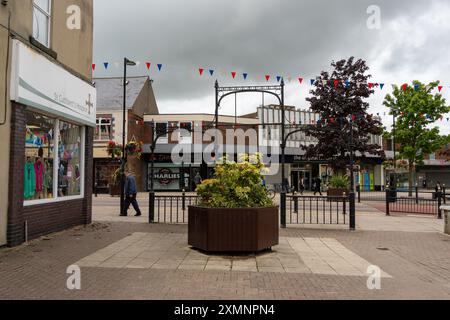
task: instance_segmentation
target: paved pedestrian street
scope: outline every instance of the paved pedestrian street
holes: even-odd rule
[[[187,246],[187,225],[168,225],[121,222],[96,222],[89,227],[80,227],[42,238],[20,247],[0,250],[0,298],[7,299],[196,299],[206,300],[211,299],[450,299],[450,237],[438,232],[420,231],[415,232],[359,230],[355,232],[336,229],[311,229],[307,227],[292,227],[281,230],[280,245],[267,252],[246,256],[207,255]],[[81,290],[71,290],[67,289],[67,267],[78,264],[81,268]],[[369,290],[367,268],[371,264],[382,269],[381,290]],[[409,217],[401,217],[407,223]]]
[[[185,234],[168,234],[134,233],[133,234],[106,247],[73,264],[83,267],[114,268],[131,268],[177,270],[255,272],[293,273],[306,273],[351,276],[366,276],[367,268],[372,264],[346,248],[335,239],[325,238],[281,238],[279,246],[274,247],[272,251],[255,255],[229,256],[211,256],[188,247]],[[385,273],[381,275],[385,277],[391,277]]]

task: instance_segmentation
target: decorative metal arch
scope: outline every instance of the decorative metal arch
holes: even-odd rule
[[[243,93],[263,93],[275,96],[278,100],[283,112],[285,111],[284,106],[284,90],[285,84],[282,78],[280,85],[256,86],[240,86],[224,87],[220,87],[218,82],[216,79],[215,86],[216,95],[215,93],[216,100],[215,109],[215,123],[216,129],[218,128],[219,112],[220,107],[222,100],[228,96]],[[284,131],[284,123],[283,125],[282,131]]]

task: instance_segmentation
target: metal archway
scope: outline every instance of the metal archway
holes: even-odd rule
[[[282,187],[281,198],[281,203],[280,207],[281,211],[281,226],[286,229],[286,189],[284,186],[286,176],[285,171],[285,165],[286,161],[285,156],[286,147],[285,140],[286,119],[284,99],[284,79],[281,79],[280,85],[256,86],[242,86],[220,87],[218,81],[215,82],[215,129],[218,130],[219,124],[219,110],[222,100],[228,96],[243,93],[262,93],[274,96],[278,99],[282,112],[281,119],[282,117],[281,130],[281,139],[283,142],[281,145],[281,168],[282,172],[281,183]]]

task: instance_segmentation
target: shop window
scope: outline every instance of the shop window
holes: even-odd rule
[[[167,122],[165,123],[156,123],[155,127],[156,135],[160,137],[158,140],[158,143],[168,143],[168,124]]]
[[[24,199],[27,201],[34,200],[51,199],[54,197],[53,178],[55,158],[54,151],[54,136],[55,120],[47,117],[32,113],[27,112],[26,117],[27,122],[26,127],[25,150],[24,188]]]
[[[100,141],[110,141],[112,138],[112,119],[110,118],[97,118],[96,123],[95,140]]]
[[[59,136],[58,153],[59,157],[58,176],[58,197],[75,196],[81,196],[81,168],[82,164],[81,160],[82,150],[82,127],[68,123],[63,121],[59,121]]]
[[[42,44],[47,47],[50,47],[50,36],[51,14],[51,0],[33,0],[33,37]]]

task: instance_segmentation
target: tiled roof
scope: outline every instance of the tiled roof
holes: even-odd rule
[[[121,110],[123,107],[123,78],[96,78],[98,79],[93,79],[93,81],[97,90],[97,110]],[[126,105],[127,109],[131,109],[143,88],[145,83],[148,79],[148,77],[131,77],[127,79],[128,82],[126,96]]]

